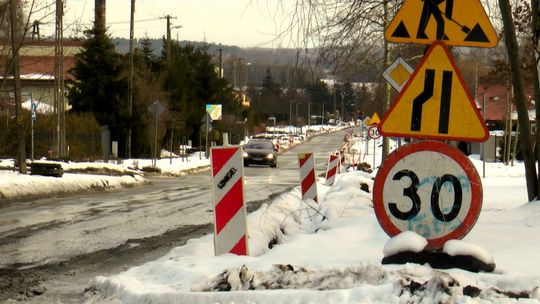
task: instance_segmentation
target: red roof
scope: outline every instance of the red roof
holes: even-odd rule
[[[35,74],[40,75],[46,75],[53,76],[55,69],[55,60],[54,56],[20,56],[20,74],[23,75]],[[72,79],[72,75],[67,72],[75,65],[75,57],[64,57],[63,63],[63,67],[65,78]]]
[[[45,79],[51,79],[50,77],[54,76],[55,66],[54,47],[56,43],[54,40],[26,40],[23,44],[23,48],[28,46],[36,48],[42,47],[45,50],[50,50],[50,54],[47,53],[42,55],[25,55],[21,53],[20,58],[20,75],[29,75],[33,78],[39,79],[41,75]],[[75,64],[75,58],[71,55],[69,56],[64,56],[63,61],[63,67],[65,79],[72,79],[72,76],[68,72]],[[81,40],[66,39],[62,42],[64,46],[73,47],[81,47],[83,43]],[[4,40],[0,40],[0,45],[9,45],[9,41]]]
[[[477,100],[480,107],[482,106],[482,93],[485,97],[485,103],[486,121],[503,121],[508,118],[506,116],[510,91],[507,85],[500,85],[496,84],[498,85],[480,86],[478,88],[478,93]],[[532,104],[532,94],[528,94],[528,102],[529,110],[534,109],[534,104]],[[512,108],[513,111],[515,111],[515,104]]]

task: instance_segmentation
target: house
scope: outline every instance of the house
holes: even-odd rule
[[[496,157],[498,153],[498,148],[504,141],[504,131],[508,122],[510,122],[512,131],[516,131],[517,123],[517,112],[511,94],[511,92],[507,85],[496,84],[479,86],[476,99],[479,110],[484,114],[485,122],[490,133],[489,139],[484,143],[485,157],[485,161],[496,161]],[[535,134],[536,130],[536,124],[535,103],[532,94],[532,89],[527,89],[526,94],[528,98],[527,102],[529,113],[529,121],[532,133]],[[473,154],[481,154],[481,143],[470,143],[469,152]]]
[[[515,128],[517,121],[517,114],[515,106],[512,99],[511,92],[507,85],[494,84],[496,85],[485,85],[479,86],[476,100],[481,112],[482,110],[482,105],[485,104],[485,121],[489,130],[504,130],[506,122],[509,118],[507,113],[511,113],[511,119],[513,127]],[[528,98],[527,102],[529,113],[529,120],[531,125],[531,129],[534,134],[535,130],[535,107],[532,92],[532,88],[526,90],[526,95]]]
[[[33,40],[24,42],[19,52],[20,64],[20,76],[22,88],[23,101],[27,100],[31,98],[37,103],[52,106],[54,105],[55,67],[55,40]],[[81,51],[82,47],[82,41],[78,40],[63,40],[63,61],[64,83],[68,83],[73,78],[68,72],[75,64],[75,55]],[[9,106],[13,107],[13,100],[11,96],[13,78],[11,75],[4,78],[4,75],[0,75],[0,81],[5,81],[0,92],[0,115],[6,111],[10,111]],[[11,58],[11,49],[9,41],[0,41],[0,58]]]

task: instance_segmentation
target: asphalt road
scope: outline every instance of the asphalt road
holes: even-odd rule
[[[59,303],[80,303],[84,297],[92,296],[92,290],[85,290],[90,279],[98,275],[110,275],[158,258],[174,247],[183,245],[186,241],[212,232],[212,208],[210,171],[206,171],[181,177],[149,177],[152,184],[116,192],[99,192],[66,197],[51,197],[6,203],[0,200],[0,302],[10,299],[17,299],[32,303],[54,302]],[[328,155],[340,147],[346,131],[341,131],[330,134],[320,135],[279,155],[277,168],[254,166],[245,168],[245,196],[248,212],[257,209],[262,203],[270,201],[272,197],[298,186],[299,178],[297,154],[301,152],[314,152],[317,172],[324,173]]]

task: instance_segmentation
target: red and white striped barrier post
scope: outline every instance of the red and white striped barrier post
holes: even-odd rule
[[[243,165],[242,148],[238,146],[230,146],[226,147],[212,147],[211,152],[212,185],[214,208],[214,247],[216,256],[225,253],[233,253],[239,255],[248,255],[247,229],[246,208],[244,202],[243,179]]]
[[[311,199],[317,202],[317,195],[316,178],[314,166],[314,157],[312,153],[299,153],[298,156],[300,167],[300,175],[302,196],[302,200],[307,201],[305,200]]]
[[[327,186],[331,186],[334,184],[338,167],[339,159],[338,155],[334,154],[330,154],[325,177],[325,185]]]
[[[354,172],[356,169],[355,153],[355,152],[353,149],[351,161],[351,166]]]
[[[345,162],[345,151],[346,150],[342,149],[338,151],[339,160],[338,169],[337,173],[340,174],[343,166]]]

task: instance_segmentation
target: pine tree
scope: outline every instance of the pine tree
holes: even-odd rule
[[[219,76],[213,63],[211,56],[207,54],[205,49],[200,48],[196,48],[190,45],[182,47],[175,43],[171,44],[171,58],[165,62],[165,83],[164,88],[170,95],[169,105],[171,110],[180,113],[184,119],[186,124],[185,135],[191,135],[195,143],[199,140],[198,134],[201,124],[201,120],[204,116],[206,104],[222,104],[223,115],[240,113],[241,108],[240,103],[237,99],[227,81]]]
[[[145,65],[153,71],[156,72],[158,69],[158,65],[157,59],[153,52],[152,43],[149,37],[147,36],[141,40],[141,56],[143,61]]]
[[[279,84],[277,84],[274,80],[270,71],[270,69],[267,69],[266,75],[264,79],[262,81],[262,90],[261,95],[263,96],[268,95],[279,96],[280,94],[280,89]]]
[[[108,125],[111,132],[111,139],[119,142],[119,152],[124,151],[124,139],[127,133],[129,118],[127,102],[127,79],[123,70],[122,57],[114,51],[114,46],[105,29],[98,25],[86,32],[87,38],[83,45],[83,50],[76,57],[75,67],[70,70],[75,79],[73,86],[69,87],[68,97],[72,106],[72,112],[82,113],[91,112],[101,126]]]

